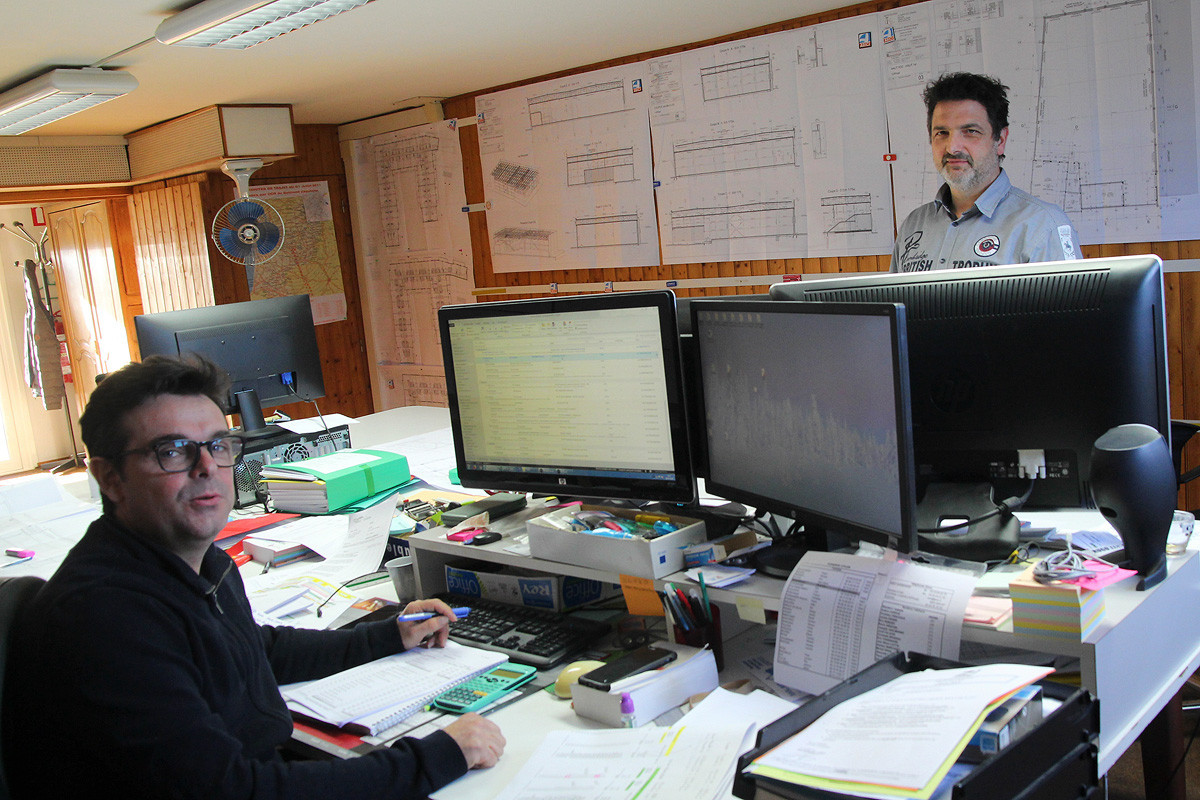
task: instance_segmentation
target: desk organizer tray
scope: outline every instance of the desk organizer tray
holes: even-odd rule
[[[641,512],[636,510],[584,504],[562,509],[528,520],[527,527],[531,555],[537,558],[586,566],[638,577],[657,578],[682,570],[684,566],[683,548],[706,541],[706,527],[702,521],[667,514],[669,520],[679,527],[676,531],[650,539],[635,538],[625,539],[564,530],[547,522],[546,517],[567,519],[581,511],[603,511],[631,521]]]
[[[952,787],[951,800],[1056,800],[1100,797],[1098,765],[1099,704],[1086,690],[1045,680],[1039,682],[1044,697],[1062,703],[1042,723],[996,754],[988,756]],[[733,792],[736,797],[752,800],[779,798],[786,800],[846,800],[851,796],[742,773],[753,760],[808,725],[838,703],[875,688],[904,673],[924,670],[958,668],[965,664],[906,651],[879,662],[811,700],[759,731],[757,746],[739,759]]]

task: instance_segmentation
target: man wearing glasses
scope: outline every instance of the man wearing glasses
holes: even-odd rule
[[[309,680],[431,640],[444,645],[452,610],[439,600],[416,601],[405,610],[438,612],[421,623],[376,622],[347,631],[314,631],[256,626],[233,560],[212,543],[227,521],[234,499],[232,468],[241,454],[242,441],[230,432],[219,406],[228,382],[213,364],[152,357],[112,373],[97,387],[80,421],[92,472],[103,494],[103,516],[92,524],[13,629],[3,702],[4,761],[14,797],[124,796],[129,797],[422,797],[473,768],[495,765],[505,743],[497,726],[477,715],[467,715],[424,739],[403,739],[394,746],[345,761],[285,761],[278,752],[293,727],[277,683]]]

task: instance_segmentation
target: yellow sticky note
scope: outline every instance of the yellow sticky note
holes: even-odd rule
[[[766,624],[766,614],[763,601],[759,598],[743,596],[739,596],[736,601],[736,605],[740,618],[747,621],[762,624]]]
[[[632,576],[622,574],[618,577],[629,614],[648,616],[664,616],[663,608],[652,579]]]

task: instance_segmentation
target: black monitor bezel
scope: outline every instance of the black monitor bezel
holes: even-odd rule
[[[669,291],[639,291],[551,297],[445,306],[439,309],[438,318],[452,431],[459,480],[464,487],[605,500],[683,504],[695,502],[697,491],[688,432],[687,399],[683,380],[674,294]],[[568,313],[622,308],[647,308],[655,311],[658,319],[664,367],[669,423],[675,474],[672,480],[620,478],[576,475],[554,476],[526,472],[476,469],[469,466],[465,455],[459,397],[453,366],[454,362],[449,326],[453,320],[549,313]]]
[[[1112,426],[1136,421],[1154,426],[1170,443],[1170,408],[1162,262],[1153,254],[910,273],[873,273],[820,277],[772,285],[770,293],[774,300],[903,302],[907,305],[912,377],[915,450],[922,481],[973,479],[989,480],[977,473],[980,460],[954,440],[962,438],[931,409],[933,392],[921,364],[946,363],[945,355],[930,356],[930,347],[941,353],[950,348],[966,349],[966,337],[991,352],[1000,336],[1024,342],[1002,352],[1020,352],[1025,359],[1054,347],[1055,336],[1028,332],[1037,327],[1063,325],[1074,313],[1073,331],[1083,322],[1103,333],[1091,342],[1096,352],[1113,354],[1105,368],[1094,370],[1092,380],[1072,382],[1090,405],[1093,431],[1073,434],[1078,473],[1076,481],[1035,481],[1026,506],[1041,508],[1093,506],[1087,479],[1091,442]],[[1135,393],[1136,415],[1106,411],[1117,404],[1091,401],[1092,396],[1103,392],[1112,397],[1124,390],[1120,403],[1129,403],[1129,392]],[[993,485],[1002,496],[1020,495],[1031,486],[1023,479],[992,479]],[[1011,379],[1031,393],[1043,380],[1025,368]],[[1080,317],[1077,300],[1065,301],[1063,297],[1087,297],[1089,318]],[[1076,425],[1081,402],[1075,402],[1069,425]],[[1006,428],[988,434],[989,443],[1007,434]],[[970,318],[972,328],[953,327]],[[1150,384],[1154,387],[1153,403],[1145,391]],[[1146,360],[1150,346],[1154,351],[1151,362]],[[1025,449],[1037,449],[1031,441]]]
[[[890,531],[856,520],[836,516],[796,503],[793,499],[767,496],[749,486],[740,486],[714,479],[709,468],[704,473],[706,490],[713,494],[766,511],[790,517],[805,527],[810,546],[819,543],[811,535],[814,531],[832,534],[854,541],[865,541],[904,553],[916,551],[918,546],[916,519],[916,475],[911,431],[905,314],[903,305],[887,303],[849,303],[787,304],[758,300],[737,300],[727,297],[708,301],[697,298],[691,304],[691,330],[695,341],[697,365],[703,364],[703,344],[700,315],[707,310],[735,313],[744,312],[882,317],[888,320],[892,332],[891,343],[895,396],[900,511],[899,530]],[[705,408],[702,370],[695,381],[698,397],[694,406],[703,412]],[[701,417],[696,424],[702,426],[701,438],[705,441],[704,462],[708,464],[707,419]]]
[[[133,318],[141,357],[156,355],[179,356],[191,351],[211,360],[230,375],[231,387],[222,411],[229,414],[239,412],[234,393],[254,388],[262,406],[317,400],[325,395],[322,368],[309,294],[278,297],[138,315]],[[274,335],[272,341],[284,340],[286,348],[256,347],[254,337],[269,329]],[[227,333],[223,345],[215,348],[180,343]],[[295,392],[289,391],[278,376],[287,371],[296,372]],[[239,367],[253,349],[261,356],[252,370]]]

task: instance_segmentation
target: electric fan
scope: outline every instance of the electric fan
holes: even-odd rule
[[[231,261],[245,266],[249,290],[253,289],[255,265],[265,262],[278,253],[284,241],[284,223],[278,211],[267,202],[249,197],[249,181],[251,174],[264,165],[260,159],[242,159],[223,162],[220,169],[235,180],[239,197],[226,204],[217,212],[212,225],[212,239],[222,254]]]

